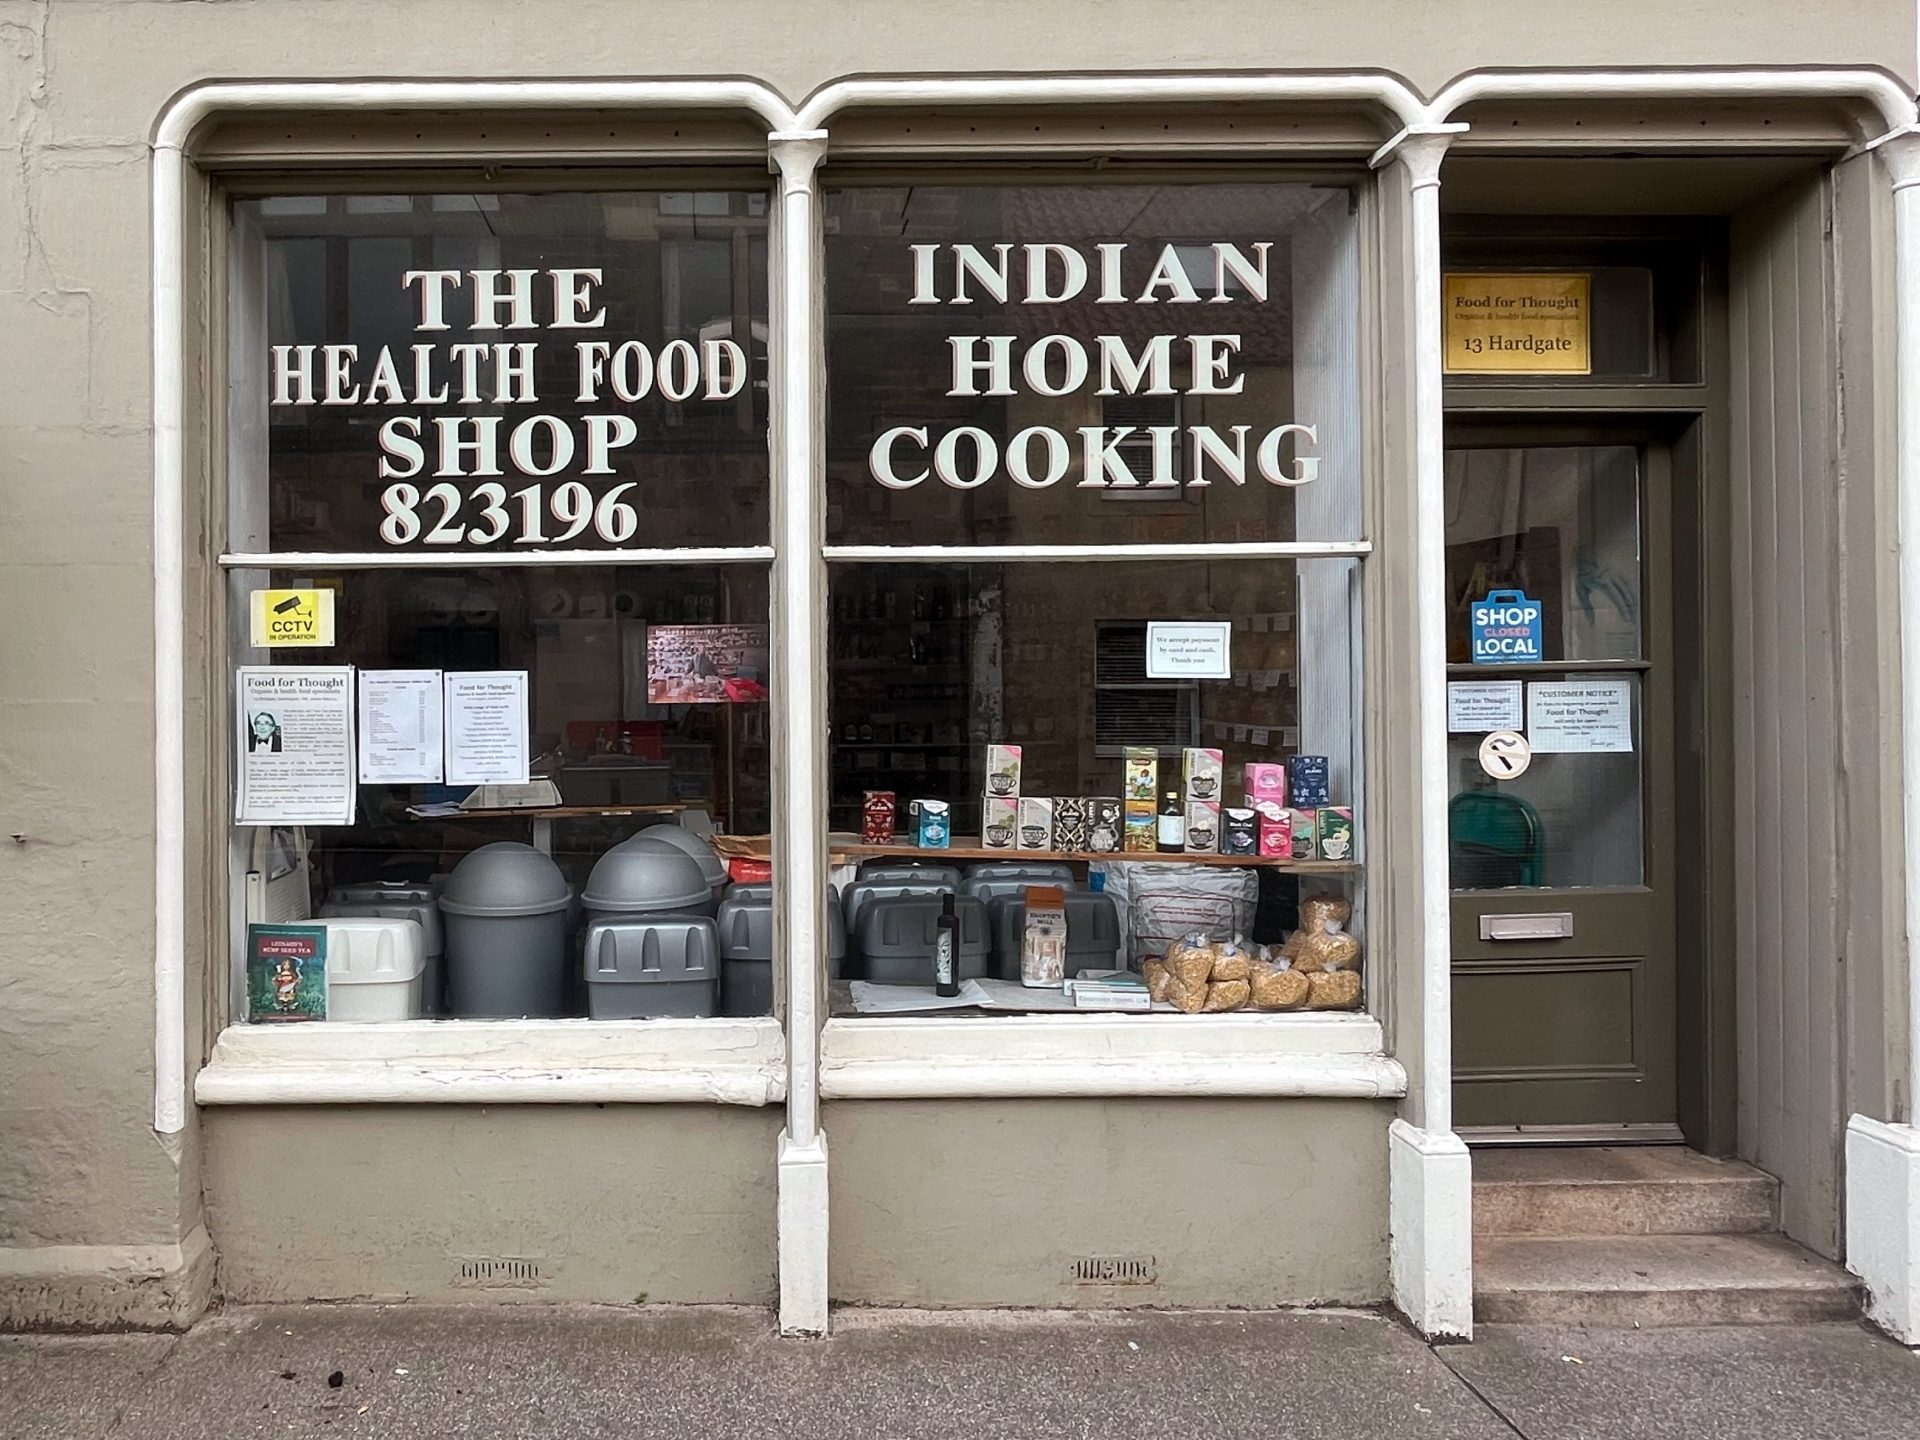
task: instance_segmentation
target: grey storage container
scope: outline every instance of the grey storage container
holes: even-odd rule
[[[634,836],[634,840],[655,840],[678,848],[695,859],[699,865],[716,901],[722,898],[729,884],[728,867],[707,839],[680,825],[672,823],[662,823],[646,827]]]
[[[589,919],[618,916],[674,914],[698,914],[712,917],[714,893],[698,861],[680,847],[655,838],[636,835],[607,851],[593,867],[581,896]]]
[[[862,913],[867,905],[876,899],[906,896],[937,896],[946,893],[957,893],[957,882],[936,877],[932,879],[918,877],[894,880],[860,880],[847,887],[841,897],[848,936],[859,936]]]
[[[933,954],[943,904],[940,895],[905,895],[876,898],[863,909],[858,935],[860,956],[866,980],[883,984],[930,986],[934,985]],[[957,970],[959,979],[977,979],[989,974],[989,931],[987,910],[978,900],[963,896],[955,901],[960,943]]]
[[[1071,891],[1066,894],[1067,944],[1064,972],[1070,978],[1084,969],[1110,969],[1122,966],[1118,956],[1121,940],[1120,915],[1113,897],[1102,892]],[[990,913],[995,973],[1002,979],[1019,980],[1026,915],[1025,894],[993,900]]]
[[[716,1013],[720,975],[719,949],[714,921],[699,915],[601,917],[589,921],[584,938],[584,969],[590,1017],[598,1019],[704,1018]]]
[[[722,962],[721,1013],[728,1016],[759,1016],[773,1013],[772,965],[774,924],[773,887],[769,884],[733,885],[719,907],[717,926]],[[839,979],[848,947],[840,903],[829,887],[826,899],[827,951],[828,975]]]
[[[519,842],[497,842],[471,852],[456,865],[439,900],[446,932],[446,977],[450,1014],[480,1018],[554,1017],[562,1014],[567,958],[567,924],[572,892],[552,859]]]
[[[938,883],[957,890],[961,882],[961,870],[957,865],[938,863],[923,864],[886,860],[869,860],[862,863],[857,873],[857,882],[911,881],[918,880],[931,884]]]
[[[399,881],[373,881],[335,887],[317,912],[317,918],[378,918],[411,920],[420,925],[423,937],[425,962],[421,1012],[427,1016],[445,1015],[445,937],[434,886],[429,882]]]
[[[1071,866],[1060,862],[1014,862],[989,862],[969,867],[961,883],[960,893],[979,899],[990,906],[994,900],[1008,896],[1019,896],[1030,885],[1055,885],[1071,890],[1076,884]]]

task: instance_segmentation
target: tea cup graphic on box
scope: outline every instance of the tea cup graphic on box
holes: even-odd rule
[[[1048,850],[1053,848],[1053,800],[1045,797],[1021,797],[1018,804],[1017,848],[1031,850]]]
[[[995,797],[1016,797],[1020,794],[1022,750],[1019,745],[989,744],[986,750],[986,794]]]
[[[1317,839],[1317,810],[1294,807],[1286,812],[1290,828],[1291,858],[1295,860],[1310,861],[1318,858]]]
[[[1291,810],[1275,802],[1263,800],[1255,803],[1254,809],[1257,817],[1259,854],[1264,857],[1285,859],[1292,858]]]
[[[1149,747],[1127,747],[1124,752],[1123,799],[1129,802],[1155,802],[1158,798],[1158,751]]]
[[[1320,858],[1332,861],[1345,861],[1353,858],[1354,848],[1353,816],[1351,807],[1321,807],[1317,813],[1319,835],[1318,844]]]
[[[1250,807],[1225,807],[1222,811],[1220,848],[1222,853],[1236,855],[1253,855],[1258,853],[1259,822],[1257,812]]]
[[[1124,814],[1121,800],[1117,797],[1090,797],[1085,802],[1087,809],[1087,839],[1085,849],[1094,852],[1112,852],[1120,849]]]
[[[1221,750],[1189,747],[1183,751],[1183,776],[1184,798],[1189,801],[1206,801],[1219,802],[1222,797],[1223,759]]]
[[[1270,800],[1284,807],[1288,804],[1288,797],[1286,768],[1283,764],[1271,762],[1254,762],[1243,765],[1243,792],[1247,806],[1251,806],[1262,800]]]
[[[1189,800],[1186,805],[1185,834],[1185,850],[1191,853],[1218,853],[1222,807],[1216,801]]]
[[[949,848],[951,833],[951,806],[947,801],[919,800],[913,803],[916,826],[916,843],[923,848]]]
[[[982,846],[991,849],[1014,849],[1016,844],[1018,820],[1018,801],[1013,797],[983,796],[982,825]]]

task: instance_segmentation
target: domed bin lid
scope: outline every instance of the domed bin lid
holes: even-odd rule
[[[457,864],[442,893],[440,904],[445,913],[461,916],[506,918],[539,915],[564,910],[571,902],[571,890],[555,862],[528,845],[517,842],[496,842],[471,852]]]
[[[606,852],[593,868],[582,895],[583,904],[591,911],[608,914],[653,914],[693,909],[710,905],[713,893],[697,859],[673,843],[639,834]]]
[[[648,827],[638,832],[632,839],[658,840],[681,850],[693,858],[700,864],[705,882],[710,889],[724,888],[729,880],[728,868],[709,842],[681,825],[670,823],[660,823]]]

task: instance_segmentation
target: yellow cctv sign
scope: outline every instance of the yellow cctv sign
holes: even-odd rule
[[[1444,279],[1444,361],[1447,374],[1591,374],[1590,326],[1591,276],[1585,273],[1448,273]]]
[[[329,589],[264,589],[251,592],[251,638],[253,646],[264,648],[302,647],[329,647],[335,644],[334,592]]]

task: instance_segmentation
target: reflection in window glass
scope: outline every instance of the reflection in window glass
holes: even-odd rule
[[[1358,284],[1353,192],[1337,185],[871,186],[828,195],[829,543],[1100,543],[1353,539],[1359,531]]]

